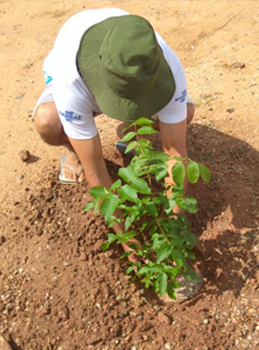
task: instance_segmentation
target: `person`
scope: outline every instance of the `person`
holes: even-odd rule
[[[63,183],[71,184],[79,182],[82,168],[90,187],[99,186],[111,187],[112,182],[104,161],[101,144],[94,118],[101,113],[122,122],[117,129],[118,136],[122,137],[124,127],[141,116],[156,119],[154,126],[160,133],[162,149],[172,157],[177,156],[185,158],[187,154],[186,145],[186,127],[193,117],[195,108],[191,99],[187,100],[187,86],[185,72],[178,57],[146,19],[137,15],[133,15],[121,9],[106,8],[82,11],[71,17],[62,27],[57,37],[53,48],[46,58],[43,65],[46,87],[39,99],[34,110],[34,118],[37,131],[45,142],[51,145],[65,147],[66,153],[61,159],[59,180]],[[115,224],[113,230],[118,233],[123,228],[121,224]],[[133,254],[128,257],[131,261],[136,261],[137,257]],[[175,161],[169,160],[169,171]],[[171,175],[165,180],[172,183],[173,179]],[[131,250],[125,243],[124,250]],[[187,181],[184,185],[186,191]]]

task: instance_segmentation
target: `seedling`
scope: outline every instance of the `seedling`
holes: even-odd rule
[[[148,135],[157,133],[152,126],[153,122],[147,118],[141,117],[124,130],[135,128],[123,137],[122,142],[129,142],[125,152],[135,151],[135,155],[128,166],[120,168],[118,172],[120,179],[113,183],[110,188],[100,187],[91,188],[90,193],[94,199],[84,208],[85,212],[93,207],[95,212],[99,210],[103,214],[108,226],[112,227],[115,223],[124,223],[126,231],[115,234],[108,233],[108,241],[102,245],[103,250],[107,250],[112,243],[127,243],[141,259],[135,263],[126,261],[130,265],[126,271],[127,276],[132,273],[139,277],[146,288],[153,287],[156,293],[162,296],[167,293],[170,298],[175,299],[175,289],[181,286],[177,281],[177,276],[183,275],[186,281],[200,280],[188,264],[188,260],[195,260],[195,255],[192,250],[199,241],[192,231],[185,214],[175,214],[174,209],[176,205],[184,212],[195,213],[199,210],[195,199],[184,195],[184,189],[183,185],[186,175],[190,183],[196,183],[200,176],[205,182],[209,182],[211,175],[209,169],[203,164],[194,162],[190,159],[174,157],[175,163],[172,169],[174,184],[165,183],[164,179],[168,177],[168,162],[171,158],[166,153],[154,150],[152,143],[140,135]],[[133,252],[127,251],[122,254],[121,258],[128,256]],[[115,217],[114,212],[121,213],[119,217]]]

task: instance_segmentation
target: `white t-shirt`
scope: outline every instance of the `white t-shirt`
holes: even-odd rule
[[[71,17],[62,27],[57,37],[53,48],[47,57],[43,65],[43,72],[52,78],[54,99],[65,133],[70,137],[74,139],[91,139],[97,134],[97,130],[94,119],[94,113],[99,111],[97,103],[93,95],[77,71],[76,62],[76,56],[82,35],[89,27],[110,17],[120,16],[130,14],[122,10],[111,8],[101,9],[88,10],[80,12]],[[174,95],[170,102],[158,113],[158,119],[165,123],[178,123],[186,118],[186,98],[187,90],[185,73],[181,63],[177,56],[169,47],[159,34],[155,33],[159,44],[168,63],[173,73],[176,85],[176,90]]]

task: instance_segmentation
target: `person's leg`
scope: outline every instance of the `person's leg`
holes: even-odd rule
[[[71,145],[67,136],[64,132],[57,110],[54,101],[49,101],[38,104],[34,112],[34,120],[37,131],[43,140],[45,142],[50,145],[57,146],[64,146],[66,149],[66,156],[65,165],[62,170],[63,176],[67,179],[75,182],[78,178],[78,172],[74,171],[80,167],[80,163],[78,158]]]

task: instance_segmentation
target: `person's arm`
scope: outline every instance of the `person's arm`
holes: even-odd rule
[[[102,152],[102,148],[100,140],[98,133],[94,138],[85,140],[79,140],[68,138],[74,150],[78,156],[81,163],[83,167],[84,173],[88,183],[91,188],[97,186],[104,186],[108,188],[112,185],[112,181],[108,172],[103,156]],[[116,234],[117,233],[124,230],[124,224],[114,224],[113,228]],[[120,215],[118,212],[116,216]]]
[[[186,135],[187,121],[186,119],[181,122],[173,124],[164,123],[160,121],[160,126],[161,142],[163,151],[171,157],[171,158],[175,156],[183,158],[187,158],[186,141]],[[169,177],[165,179],[165,183],[174,184],[171,170],[176,161],[170,160],[168,164],[169,165],[168,169]],[[184,189],[186,194],[188,181],[186,177],[184,184]],[[175,207],[173,212],[179,213],[181,212],[179,208]],[[168,196],[170,196],[172,192],[168,192]]]

